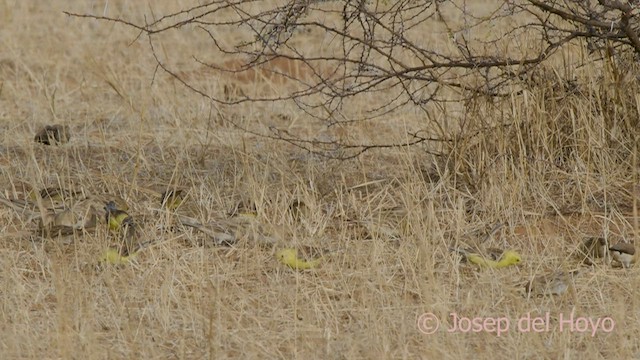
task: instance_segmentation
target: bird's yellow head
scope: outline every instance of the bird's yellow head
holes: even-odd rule
[[[276,258],[281,262],[288,265],[291,264],[295,263],[297,259],[297,251],[294,249],[290,248],[286,248],[286,249],[279,250],[276,254]]]
[[[519,264],[522,260],[520,255],[516,252],[512,250],[508,250],[503,253],[502,260],[501,258],[500,263],[504,266],[515,265]]]

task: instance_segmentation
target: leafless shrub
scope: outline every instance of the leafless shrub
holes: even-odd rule
[[[68,14],[115,22],[131,27],[148,37],[158,67],[194,91],[216,103],[230,105],[252,102],[294,101],[307,114],[324,122],[327,127],[382,119],[404,112],[418,113],[424,120],[420,128],[410,132],[405,142],[369,142],[308,139],[279,128],[260,133],[329,156],[349,158],[371,149],[422,144],[436,154],[459,153],[462,143],[472,143],[479,133],[496,132],[510,138],[534,131],[535,126],[514,120],[513,115],[485,122],[486,114],[474,113],[479,107],[490,106],[498,114],[504,114],[514,96],[522,96],[525,92],[537,99],[561,104],[569,97],[603,100],[593,115],[608,118],[616,104],[629,107],[636,102],[625,93],[611,93],[610,80],[616,85],[637,80],[636,62],[640,54],[640,7],[637,0],[588,1],[574,0],[501,0],[482,2],[425,0],[347,1],[291,0],[280,6],[264,1],[218,0],[167,15],[143,24],[120,19],[90,15]],[[170,65],[174,53],[157,50],[163,34],[195,28],[207,37],[221,61],[208,59],[206,54],[191,54],[201,70],[224,80],[223,91],[213,92],[201,88],[190,74]],[[565,160],[572,148],[563,129],[571,110],[549,120],[556,129],[551,137],[561,150],[550,150],[551,156]],[[599,95],[585,89],[585,79],[576,78],[575,70],[596,63],[601,64]],[[327,43],[309,45],[304,38],[310,32],[320,33]],[[221,33],[238,33],[235,43],[225,44],[218,38]],[[363,101],[355,112],[350,105],[359,98],[376,99]],[[519,151],[537,147],[534,136]],[[570,59],[562,55],[565,50],[581,54]],[[563,73],[550,64],[563,62]],[[626,123],[629,131],[637,123]],[[480,121],[470,122],[471,115]]]

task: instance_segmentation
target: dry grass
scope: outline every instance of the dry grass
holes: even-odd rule
[[[525,298],[521,285],[540,272],[581,267],[570,255],[584,236],[606,236],[612,241],[635,238],[637,181],[638,82],[613,76],[615,70],[592,67],[575,70],[583,92],[574,96],[556,86],[550,68],[524,96],[514,97],[508,107],[498,108],[488,103],[466,104],[467,124],[460,133],[500,123],[516,123],[460,141],[448,159],[435,159],[419,149],[372,152],[350,162],[327,162],[283,145],[236,132],[217,117],[210,104],[161,76],[151,85],[154,64],[143,40],[129,44],[136,34],[112,24],[64,17],[61,10],[102,12],[78,1],[18,2],[0,1],[2,53],[0,59],[0,188],[8,198],[25,198],[21,183],[37,189],[56,185],[92,194],[122,196],[141,225],[144,238],[157,240],[129,266],[98,266],[98,259],[112,239],[102,224],[96,232],[65,240],[36,237],[37,222],[8,207],[0,207],[0,352],[3,358],[450,358],[638,358],[640,276],[637,267],[626,271],[601,262],[575,279],[571,292],[558,297]],[[227,212],[243,200],[255,202],[260,232],[278,241],[275,247],[309,245],[336,250],[321,268],[307,272],[293,272],[275,261],[274,249],[260,241],[260,236],[245,236],[233,247],[215,246],[204,236],[188,229],[167,230],[175,220],[167,213],[157,214],[159,192],[173,184],[189,190],[188,204],[178,210],[205,223],[227,220]],[[477,243],[495,223],[507,224],[485,245],[517,248],[525,259],[519,268],[481,271],[463,264],[447,248],[463,243]],[[226,113],[254,126],[287,125],[294,131],[327,132],[288,105],[228,108]],[[451,312],[465,317],[510,318],[510,330],[500,335],[488,332],[448,333]],[[72,128],[71,143],[56,147],[33,143],[35,131],[48,123],[64,123]],[[609,316],[615,324],[613,331],[577,332],[559,328],[558,318],[573,315],[597,321]],[[550,315],[549,331],[523,332],[516,327],[520,317]],[[149,8],[124,1],[108,3],[110,13],[140,18]],[[427,311],[442,319],[442,328],[433,335],[422,334],[415,321]],[[400,136],[420,121],[408,115],[381,125]],[[172,49],[180,53],[203,45],[176,37]],[[382,131],[355,124],[347,132],[355,137]],[[153,4],[157,13],[169,13],[186,5]],[[294,214],[289,205],[299,199],[308,207]]]

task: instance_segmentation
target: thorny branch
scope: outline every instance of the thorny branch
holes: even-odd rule
[[[506,0],[485,11],[470,10],[467,1],[413,0],[368,1],[364,0],[327,1],[315,0],[290,0],[282,6],[270,7],[259,0],[216,0],[173,13],[144,24],[118,18],[65,12],[69,16],[115,22],[130,27],[147,36],[158,67],[174,77],[188,88],[216,103],[232,105],[250,101],[294,101],[306,113],[332,126],[381,118],[407,107],[424,113],[429,123],[424,127],[440,129],[432,113],[449,103],[463,103],[480,98],[496,99],[507,98],[522,88],[522,81],[554,54],[565,47],[586,45],[593,62],[612,54],[633,53],[640,58],[640,3],[636,0],[551,0]],[[312,73],[311,79],[300,79],[285,71],[273,70],[299,84],[301,88],[284,95],[255,96],[243,94],[235,99],[225,98],[201,89],[168,65],[169,61],[160,54],[154,44],[161,35],[172,30],[180,31],[187,28],[204,31],[217,52],[246,58],[244,66],[238,69],[202,60],[194,53],[195,61],[214,71],[233,74],[259,67],[277,57],[304,64]],[[286,141],[311,151],[327,154],[323,149],[341,149],[327,156],[351,158],[371,149],[453,141],[444,134],[421,136],[411,133],[406,142],[398,144],[363,144],[303,139],[281,129],[259,135]],[[324,53],[320,47],[303,48],[296,42],[308,32],[320,32],[332,44],[340,43],[338,52]],[[357,114],[350,112],[347,101],[375,93],[385,95],[386,102],[374,103]],[[224,45],[218,38],[218,33],[241,31],[251,35],[231,45]],[[424,33],[436,28],[442,38],[439,47],[425,39]],[[505,51],[520,38],[530,39],[514,52]],[[491,25],[499,22],[507,25],[498,28]]]

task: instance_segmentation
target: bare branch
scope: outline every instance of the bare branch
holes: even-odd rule
[[[522,92],[535,76],[536,70],[558,52],[569,47],[586,47],[593,56],[592,61],[600,61],[613,51],[640,54],[640,9],[633,1],[619,0],[581,1],[507,0],[483,11],[469,11],[466,2],[431,0],[419,2],[407,0],[380,1],[348,0],[343,1],[291,0],[280,6],[267,6],[260,0],[217,0],[161,17],[149,24],[140,24],[124,19],[65,12],[69,16],[115,22],[136,30],[138,36],[147,35],[157,67],[192,91],[221,106],[229,106],[252,102],[293,102],[311,118],[324,121],[328,127],[375,120],[403,111],[419,111],[429,120],[438,112],[447,113],[449,105],[466,104],[481,98],[500,100]],[[201,54],[191,54],[192,61],[213,78],[226,80],[223,91],[215,92],[198,84],[198,77],[172,67],[172,58],[183,54],[157,53],[156,44],[168,30],[180,30],[186,28],[201,30],[214,46]],[[302,137],[272,128],[268,133],[255,132],[261,136],[282,140],[313,152],[336,154],[338,148],[356,155],[374,148],[390,148],[430,143],[436,146],[450,141],[442,131],[439,137],[412,132],[408,140],[399,144],[326,142]],[[330,50],[319,46],[305,46],[305,32],[319,32],[332,46]],[[376,95],[382,100],[364,102],[368,107],[353,112],[349,104],[357,99]],[[219,34],[225,32],[243,35],[233,44],[221,43]],[[424,34],[430,32],[441,34],[437,45],[426,41]],[[222,55],[223,61],[210,60],[211,49]],[[431,128],[439,129],[440,125],[435,120],[428,122]],[[261,85],[271,85],[270,91],[260,91]],[[499,34],[495,23],[504,23]],[[284,91],[272,91],[275,85]]]

